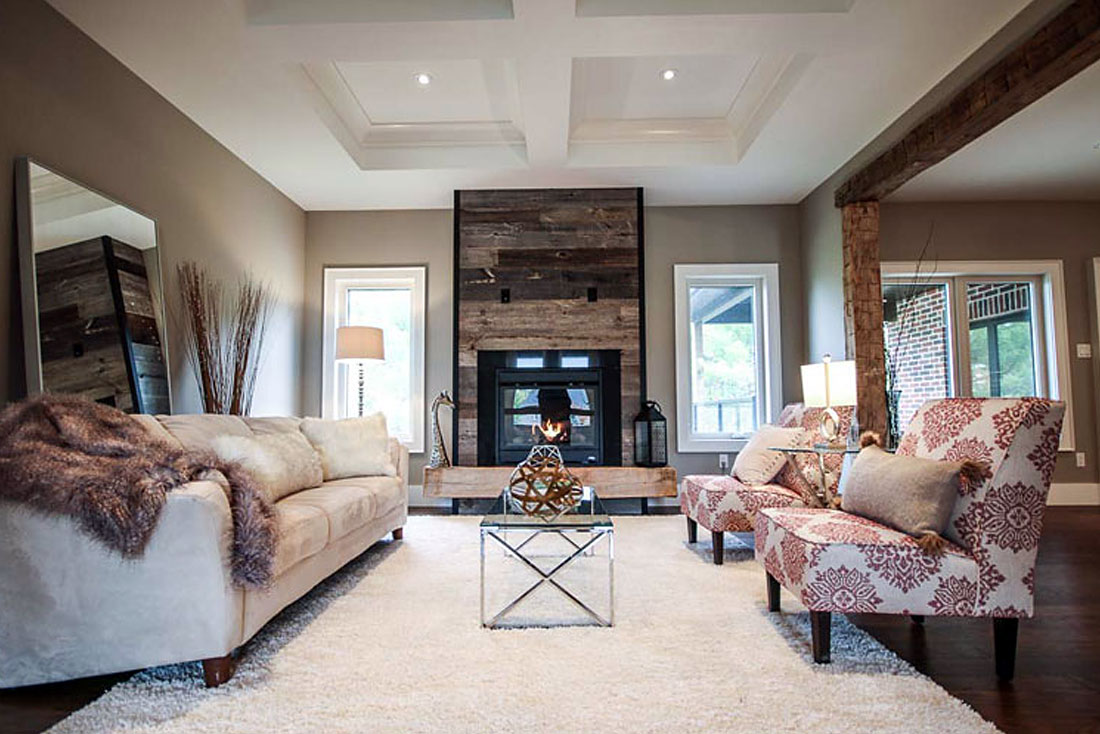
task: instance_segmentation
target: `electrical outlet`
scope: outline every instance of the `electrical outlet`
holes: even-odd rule
[[[1086,467],[1086,452],[1076,452],[1076,465],[1078,468],[1082,468]]]
[[[1076,354],[1079,359],[1091,359],[1092,355],[1091,343],[1078,343],[1076,346]]]
[[[719,467],[723,472],[727,470],[729,466],[729,454],[719,454]]]

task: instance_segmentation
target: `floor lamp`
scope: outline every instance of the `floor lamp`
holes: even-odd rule
[[[336,351],[336,361],[341,362],[358,363],[358,413],[361,417],[363,413],[364,391],[365,393],[363,362],[367,360],[385,360],[385,355],[383,330],[377,327],[361,326],[346,326],[337,328]]]

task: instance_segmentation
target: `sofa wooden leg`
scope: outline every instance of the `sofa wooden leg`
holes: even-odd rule
[[[693,544],[697,542],[698,528],[697,522],[690,517],[686,516],[687,528],[688,542]]]
[[[235,657],[231,654],[222,657],[205,659],[202,662],[205,685],[209,688],[217,687],[225,683],[230,680],[236,671],[237,663]]]
[[[395,541],[403,539],[403,527],[399,527],[392,531],[392,537]]]
[[[770,573],[766,573],[767,587],[768,612],[776,612],[780,611],[780,584]]]
[[[713,559],[713,563],[716,565],[722,565],[724,558],[724,533],[720,531],[712,531]]]
[[[914,624],[923,626],[925,623],[925,615],[911,615],[911,619]]]
[[[995,654],[995,665],[997,677],[1005,682],[1013,679],[1015,667],[1017,640],[1019,622],[1018,618],[993,618]]]
[[[831,612],[824,612],[810,611],[813,657],[815,663],[831,663]]]

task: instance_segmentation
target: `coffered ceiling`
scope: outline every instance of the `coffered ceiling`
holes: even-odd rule
[[[448,207],[454,188],[641,185],[653,204],[792,203],[802,199],[1028,3],[1023,0],[442,0],[50,0],[60,11],[254,169],[306,209]]]

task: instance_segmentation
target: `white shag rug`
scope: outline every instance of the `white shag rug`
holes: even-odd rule
[[[245,649],[236,678],[218,689],[204,689],[197,663],[142,671],[57,725],[51,732],[176,732],[226,734],[233,732],[677,732],[896,732],[900,734],[998,731],[994,726],[840,616],[833,617],[833,664],[818,667],[811,660],[808,615],[784,592],[781,615],[766,612],[764,573],[747,548],[728,550],[725,566],[710,564],[708,547],[688,545],[682,516],[616,517],[616,625],[612,628],[580,627],[486,630],[479,627],[478,521],[475,517],[411,517],[403,541],[377,545],[271,622]],[[567,581],[595,599],[607,585],[595,558]],[[529,570],[511,566],[511,581],[534,579]],[[492,557],[500,572],[509,567],[501,552]]]

